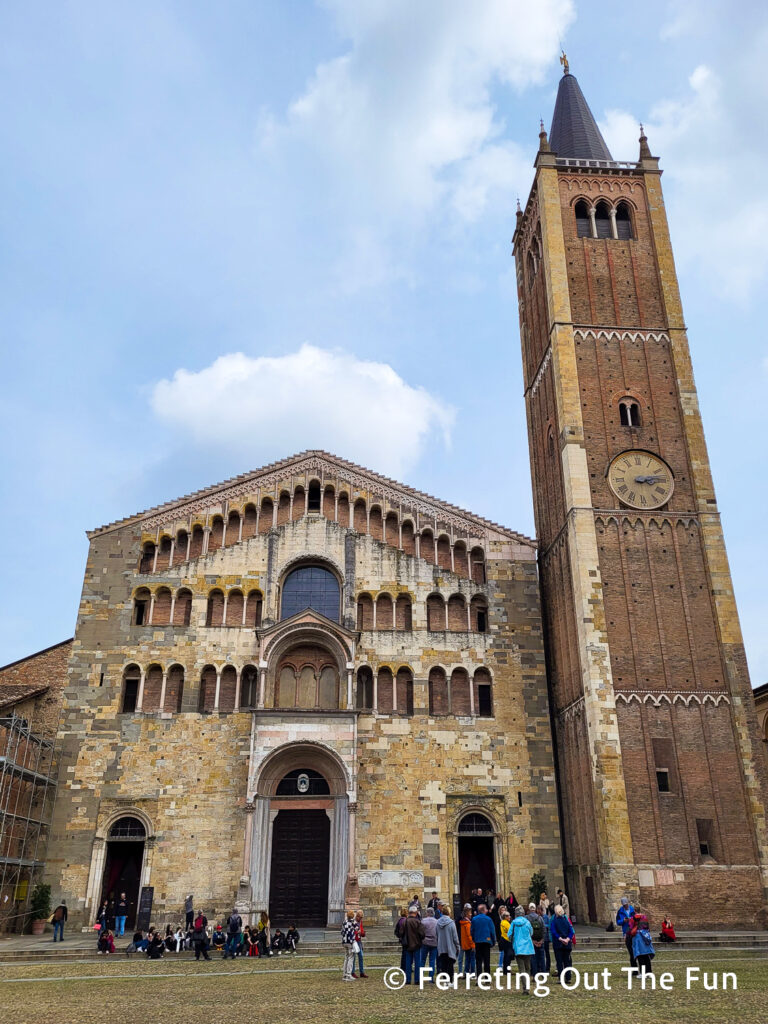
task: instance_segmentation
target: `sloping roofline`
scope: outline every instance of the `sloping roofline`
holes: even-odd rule
[[[519,542],[536,548],[536,541],[528,536],[481,517],[450,503],[444,502],[416,489],[322,450],[307,450],[252,471],[239,475],[165,503],[150,508],[86,532],[89,539],[125,526],[133,522],[139,523],[143,518],[181,509],[186,503],[208,497],[212,498],[235,485],[241,485],[251,480],[256,484],[260,476],[289,468],[293,464],[311,457],[315,457],[326,461],[341,470],[361,475],[370,480],[370,484],[396,488],[416,501],[425,501],[487,529],[495,530]]]

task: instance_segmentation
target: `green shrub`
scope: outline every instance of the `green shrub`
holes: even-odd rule
[[[542,872],[535,872],[532,876],[529,888],[529,900],[537,906],[539,902],[542,892],[547,892],[548,887],[546,877]]]
[[[30,904],[31,915],[33,920],[46,919],[51,915],[51,885],[41,883],[36,885],[32,892]]]

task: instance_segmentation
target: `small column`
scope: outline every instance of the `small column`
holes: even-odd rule
[[[226,626],[227,622],[227,617],[228,597],[229,595],[227,590],[224,595],[224,602],[222,616],[222,626]]]
[[[376,713],[378,710],[378,671],[373,677],[373,690],[372,701],[373,709]]]
[[[217,668],[214,706],[213,711],[217,713],[219,709],[220,693],[221,670]]]
[[[468,672],[469,677],[470,695],[470,716],[474,717],[475,715],[474,685],[474,680],[473,675]]]
[[[186,561],[190,560],[191,545],[192,533],[192,529],[190,525],[190,527],[187,536]]]
[[[400,518],[398,521],[398,549],[402,551],[402,521]]]
[[[377,627],[376,622],[377,600],[372,601],[373,606],[372,619],[372,630],[376,630]]]
[[[308,509],[309,487],[309,483],[305,478],[305,482],[304,503],[304,516],[308,515]],[[322,489],[321,491],[321,508],[322,506]]]
[[[266,666],[259,666],[259,681],[258,704],[258,709],[263,709],[265,705],[265,696],[266,676],[267,670]]]
[[[349,844],[348,849],[348,875],[355,875],[355,856],[356,834],[356,817],[357,803],[351,801],[349,805],[348,840]]]
[[[597,238],[597,233],[595,212],[595,208],[591,207],[589,210],[589,215],[591,227],[591,238]]]
[[[415,532],[415,554],[418,559],[420,556],[420,534]]]
[[[454,538],[451,538],[450,547],[450,562],[451,572],[455,574],[455,567],[454,544]]]
[[[211,533],[210,527],[206,525],[204,528],[204,535],[202,555],[204,556],[208,553],[210,533]]]
[[[145,671],[142,667],[140,671],[140,679],[137,700],[136,711],[140,713],[143,709],[143,701],[145,678]]]
[[[242,625],[244,628],[246,624],[247,606],[247,596],[245,592],[243,592],[243,610],[242,621]]]
[[[176,594],[175,591],[172,595],[171,602],[169,624],[174,625],[174,618],[175,608]]]
[[[157,564],[159,552],[159,542],[156,541],[155,546],[155,550],[153,560],[153,564],[152,571],[154,574],[157,570]]]
[[[293,513],[294,493],[292,488],[290,493],[289,504],[289,521],[293,521]]]
[[[163,670],[162,677],[160,697],[159,706],[159,712],[162,714],[164,711],[165,698],[166,692],[167,674],[167,670],[165,667]]]
[[[173,563],[173,559],[175,547],[175,536],[171,541],[170,552],[169,557],[168,568],[172,567]]]
[[[347,670],[347,705],[346,703],[347,710],[352,710],[353,706],[352,700],[353,690],[353,667],[348,665]]]
[[[237,671],[236,680],[236,685],[234,707],[234,712],[239,712],[241,699],[241,686],[242,668]]]
[[[273,521],[272,525],[275,529],[277,525],[278,503],[279,501],[279,496],[276,489],[273,505]]]
[[[153,625],[153,617],[155,601],[155,596],[154,591],[151,595],[149,612],[147,625]]]
[[[244,512],[240,515],[239,522],[238,543],[242,542],[243,527],[244,521]]]
[[[466,607],[467,607],[467,630],[472,632],[471,611],[471,605],[468,600]]]
[[[448,630],[448,604],[447,600],[444,604],[444,628],[447,633]]]
[[[612,239],[618,239],[618,235],[616,217],[616,211],[615,207],[610,207],[609,214],[611,225]]]
[[[253,803],[246,803],[244,810],[245,814],[244,856],[243,859],[243,875],[250,876],[251,860],[251,856],[253,841],[253,813],[255,808]]]
[[[393,674],[392,685],[393,689],[392,702],[392,710],[393,714],[397,712],[397,679],[396,674]]]
[[[334,521],[338,523],[338,486],[334,492]]]

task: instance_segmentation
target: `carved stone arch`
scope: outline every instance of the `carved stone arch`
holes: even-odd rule
[[[453,815],[453,819],[449,827],[449,833],[459,834],[461,822],[471,814],[479,814],[486,818],[490,823],[493,835],[500,838],[504,833],[496,814],[492,809],[479,802],[472,802],[474,803],[464,804],[457,808]]]
[[[325,568],[332,572],[337,578],[342,588],[344,583],[344,572],[340,564],[324,552],[304,552],[289,559],[279,567],[277,575],[279,589],[283,585],[287,576],[295,569],[305,565],[316,565],[321,568]]]
[[[314,645],[326,648],[335,659],[341,679],[345,678],[346,669],[351,660],[351,652],[344,640],[329,629],[318,623],[303,622],[279,632],[271,638],[264,651],[264,658],[268,663],[268,676],[272,678],[276,667],[282,657],[293,647],[303,644]]]
[[[134,805],[128,805],[111,810],[101,821],[96,830],[95,838],[107,841],[112,826],[120,819],[126,817],[135,817],[141,822],[145,830],[145,841],[155,838],[155,829],[151,818],[145,811]]]
[[[353,787],[346,768],[340,757],[331,747],[317,741],[306,740],[298,742],[287,742],[274,749],[265,757],[260,766],[255,781],[255,796],[270,798],[275,796],[280,781],[290,772],[298,768],[309,767],[320,773],[327,781],[331,797],[343,797],[353,793]]]

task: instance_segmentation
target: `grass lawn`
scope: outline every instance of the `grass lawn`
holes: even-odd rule
[[[304,956],[275,958],[266,963],[250,960],[200,962],[114,957],[72,964],[20,961],[0,965],[0,1021],[15,1024],[89,1024],[101,1020],[149,1020],[163,1024],[231,1019],[272,1024],[356,1024],[360,1022],[395,1024],[454,1024],[460,1018],[491,1022],[521,1019],[587,1024],[594,1022],[646,1024],[684,1022],[700,1024],[765,1024],[768,1019],[768,955],[724,949],[701,952],[664,950],[654,961],[657,991],[627,990],[627,979],[619,970],[626,965],[625,957],[611,953],[574,954],[574,965],[591,976],[608,968],[613,991],[564,991],[554,981],[546,998],[525,997],[515,991],[481,991],[476,988],[438,992],[431,986],[421,992],[416,986],[393,992],[384,985],[384,969],[393,965],[387,957],[371,955],[366,965],[370,979],[341,983],[341,958]],[[697,966],[710,975],[735,972],[738,991],[706,991],[701,982],[686,990],[686,968]],[[671,972],[676,979],[672,991],[659,991],[658,980],[663,972]]]

